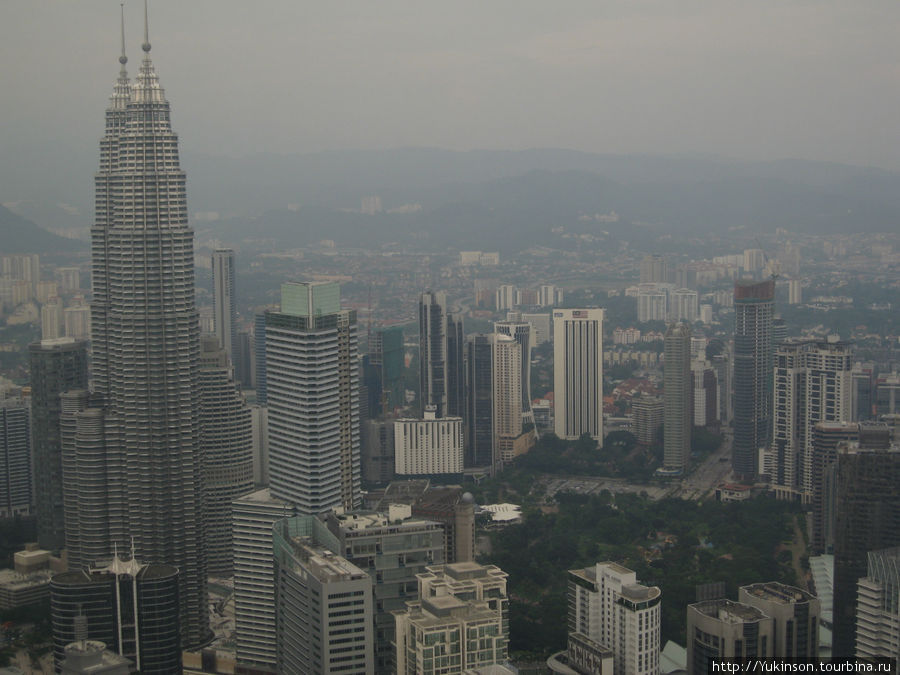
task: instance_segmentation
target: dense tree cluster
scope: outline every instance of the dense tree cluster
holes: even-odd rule
[[[698,503],[676,499],[653,501],[634,494],[611,494],[606,491],[599,495],[558,494],[554,506],[526,507],[524,522],[491,533],[492,554],[483,558],[509,573],[511,650],[545,654],[565,647],[566,630],[566,571],[608,560],[618,562],[636,571],[639,582],[662,589],[662,641],[674,640],[684,645],[685,607],[694,600],[697,585],[724,580],[729,597],[736,597],[737,586],[764,581],[796,582],[789,557],[779,556],[779,546],[792,537],[794,505],[763,498],[728,505],[713,501]]]

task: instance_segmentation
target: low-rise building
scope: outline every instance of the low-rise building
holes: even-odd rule
[[[435,675],[439,673],[458,672],[506,663],[509,634],[506,582],[507,574],[495,566],[472,563],[454,563],[429,567],[426,573],[418,575],[419,600],[407,603],[406,609],[393,612],[396,623],[396,653],[397,675]]]

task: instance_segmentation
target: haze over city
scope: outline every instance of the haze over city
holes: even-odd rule
[[[888,0],[859,3],[795,0],[753,2],[697,0],[674,3],[664,0],[547,3],[538,1],[419,3],[411,1],[320,3],[273,0],[262,4],[231,0],[196,0],[155,3],[156,24],[171,29],[154,37],[166,90],[180,103],[176,116],[187,154],[307,153],[326,150],[432,146],[458,150],[557,147],[596,152],[662,154],[685,153],[768,160],[798,158],[900,169],[895,149],[900,143],[896,120],[900,114],[900,6]],[[35,3],[25,0],[7,0],[0,29],[0,88],[4,93],[0,154],[5,179],[12,164],[33,171],[44,152],[65,152],[56,171],[76,172],[71,160],[88,160],[99,131],[95,122],[107,95],[106,82],[94,75],[116,61],[119,4],[113,0]],[[141,3],[126,1],[126,43],[134,60],[140,38]]]
[[[821,2],[590,2],[330,3],[143,0],[35,3],[9,0],[0,15],[0,671],[180,675],[539,675],[704,675],[745,657],[772,673],[787,659],[865,673],[854,658],[896,669],[900,631],[900,137],[900,4]]]

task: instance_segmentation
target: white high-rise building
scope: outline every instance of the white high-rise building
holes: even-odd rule
[[[51,340],[63,337],[64,325],[64,310],[62,300],[58,297],[54,296],[41,306],[41,324],[42,340]]]
[[[502,311],[514,308],[517,304],[517,288],[513,285],[500,285],[496,291],[495,304],[497,310]]]
[[[522,387],[522,345],[512,335],[497,332],[491,336],[491,351],[493,418],[494,458],[502,463],[511,461],[515,455],[515,440],[522,434]]]
[[[462,473],[464,447],[462,418],[456,417],[436,418],[434,408],[427,408],[422,419],[399,419],[394,422],[394,472],[403,475],[422,475],[456,473]]]
[[[640,288],[637,298],[637,314],[639,322],[658,321],[666,321],[668,314],[668,296],[665,290],[657,288],[655,283],[652,288]]]
[[[331,675],[350,673],[373,675],[375,671],[373,606],[374,602],[373,580],[369,573],[341,556],[337,539],[316,516],[298,516],[277,522],[273,529],[277,672]]]
[[[553,285],[541,285],[539,288],[538,301],[538,305],[542,307],[551,307],[558,302],[557,297],[562,295],[562,289],[558,289]]]
[[[603,440],[603,401],[602,344],[604,309],[565,309],[553,311],[554,348],[554,431],[561,439],[576,440],[585,432],[598,441]]]
[[[276,522],[295,515],[293,507],[285,501],[273,498],[267,488],[246,495],[234,501],[232,506],[233,522],[235,626],[237,659],[243,664],[274,668],[276,661],[275,593],[273,563],[273,527]]]
[[[672,292],[670,300],[670,314],[669,319],[672,321],[683,321],[689,323],[693,323],[699,319],[699,295],[697,291],[685,288],[681,288]]]
[[[661,593],[659,587],[648,587],[638,583],[634,572],[614,562],[601,562],[592,567],[568,571],[569,600],[568,615],[569,632],[583,635],[613,652],[614,674],[619,675],[655,675],[659,672]]]
[[[790,279],[788,283],[789,295],[789,304],[794,305],[802,303],[802,284],[800,279]]]
[[[742,266],[745,273],[754,274],[762,270],[766,263],[766,257],[764,251],[760,249],[746,249],[743,253],[743,262]]]
[[[856,658],[892,657],[896,659],[900,658],[900,547],[871,551],[867,555],[867,576],[859,579],[857,590]]]
[[[266,312],[266,366],[269,445],[269,484],[273,496],[295,505],[298,514],[317,514],[336,507],[351,509],[359,505],[361,476],[359,422],[359,375],[356,312],[340,309],[340,286],[335,282],[283,283],[280,312]]]
[[[86,305],[70,307],[64,309],[64,314],[65,336],[71,338],[82,340],[86,340],[90,339],[90,307]]]
[[[763,453],[764,470],[778,497],[784,499],[798,499],[809,504],[815,490],[813,471],[814,465],[812,434],[813,426],[820,422],[849,422],[852,418],[852,347],[848,342],[793,339],[780,343],[775,351],[774,380],[773,443]]]
[[[494,323],[494,332],[511,337],[520,345],[520,358],[521,372],[519,389],[521,393],[521,413],[527,416],[531,410],[531,398],[530,394],[531,386],[530,369],[532,348],[535,344],[535,330],[529,322],[522,320],[509,320]]]
[[[214,301],[213,316],[214,329],[220,345],[225,351],[231,364],[238,370],[236,359],[240,356],[237,352],[237,323],[235,289],[235,258],[234,251],[230,249],[218,249],[211,255],[211,263],[213,286],[213,297]]]
[[[13,254],[0,257],[0,276],[7,279],[27,281],[33,290],[40,280],[40,262],[38,254]]]

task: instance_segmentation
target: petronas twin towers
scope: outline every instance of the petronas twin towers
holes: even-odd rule
[[[123,37],[120,73],[107,109],[105,133],[100,143],[100,166],[95,178],[96,218],[92,233],[92,279],[93,393],[67,412],[71,430],[65,434],[71,480],[67,476],[66,511],[67,542],[72,565],[84,565],[132,548],[142,562],[171,564],[180,570],[182,647],[201,645],[208,633],[199,410],[199,322],[195,302],[193,232],[188,223],[184,172],[180,169],[177,137],[170,127],[170,107],[151,62],[145,7],[144,55],[135,82],[128,81]]]

